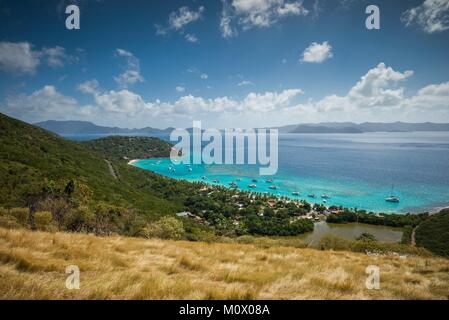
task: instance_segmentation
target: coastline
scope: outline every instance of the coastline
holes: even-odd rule
[[[302,198],[292,197],[290,194],[284,195],[275,194],[269,191],[267,192],[261,192],[263,191],[256,192],[252,190],[248,190],[240,188],[237,188],[239,191],[252,193],[256,194],[260,194],[264,193],[268,195],[273,198],[280,199],[286,198],[290,201],[305,201],[309,203],[313,206],[315,204],[325,207],[328,212],[330,207],[341,207],[349,210],[353,210],[355,208],[349,206],[334,204],[327,204],[320,201],[313,201],[307,198]],[[420,209],[411,209],[403,212],[401,211],[393,211],[365,209],[359,206],[358,209],[364,210],[367,212],[373,212],[373,214],[397,214],[401,215],[408,214],[418,214],[427,212],[430,214],[434,214],[439,212],[444,209],[449,209],[449,206],[442,204],[434,206],[430,206]],[[209,186],[218,186],[230,189],[229,186],[225,184],[213,184],[207,181],[201,180],[193,180],[171,177],[159,172],[152,170],[136,165],[137,162],[146,160],[161,159],[171,159],[168,157],[156,157],[158,158],[138,159],[132,159],[127,164],[148,171],[176,180],[180,180],[190,182],[200,182],[205,184]]]

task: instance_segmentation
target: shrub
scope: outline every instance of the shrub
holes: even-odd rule
[[[373,242],[377,241],[377,240],[374,235],[370,234],[372,233],[365,232],[361,234],[360,235],[360,236],[355,239],[358,241]]]
[[[29,216],[30,212],[29,208],[12,208],[9,213],[10,213],[11,216],[15,218],[20,225],[24,226],[28,226],[29,224]]]
[[[146,227],[144,232],[146,237],[156,237],[164,239],[180,239],[184,237],[185,231],[182,222],[177,219],[173,217],[166,216],[153,223]]]
[[[40,211],[34,213],[34,222],[36,226],[37,229],[43,231],[51,231],[55,230],[55,226],[52,222],[52,213],[47,211]]]
[[[5,214],[1,214],[0,212],[0,227],[11,229],[16,228],[20,228],[21,226],[18,222],[16,218],[12,216]]]
[[[95,223],[95,214],[87,207],[82,206],[78,208],[70,210],[70,211],[66,216],[64,220],[64,225],[65,229],[70,231],[77,232],[90,232],[94,229]]]

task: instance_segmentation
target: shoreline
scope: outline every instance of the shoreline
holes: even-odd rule
[[[404,212],[394,211],[379,211],[364,209],[367,213],[372,212],[375,214],[396,214],[400,215],[411,214],[418,214],[427,212],[430,214],[434,214],[438,213],[442,210],[449,209],[449,205],[442,205],[438,206],[432,207],[427,207],[426,210]],[[206,185],[216,187],[223,187],[231,190],[227,185],[216,184],[212,184],[207,182],[203,180],[196,180],[178,179],[171,177],[169,177],[154,171],[141,168],[134,164],[139,161],[153,159],[158,159],[156,158],[149,158],[147,159],[134,159],[130,160],[127,164],[143,170],[149,171],[163,176],[175,180],[184,181],[192,183],[197,182],[203,183]],[[291,201],[305,201],[313,206],[315,204],[323,206],[328,210],[331,206],[341,207],[338,205],[329,205],[318,202],[313,202],[306,198],[302,199],[293,198],[289,195],[282,196],[274,194],[268,191],[268,193],[264,193],[276,199],[287,198]],[[264,192],[257,192],[250,190],[246,190],[237,188],[236,190],[243,192],[247,192],[256,194]],[[340,206],[346,209],[353,211],[355,209],[344,206]],[[171,159],[168,157],[162,157],[159,159]]]

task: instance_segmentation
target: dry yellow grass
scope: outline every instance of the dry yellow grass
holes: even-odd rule
[[[119,237],[100,238],[91,235],[35,232],[24,230],[9,230],[0,228],[0,299],[7,299],[447,299],[449,295],[449,260],[432,257],[410,257],[406,258],[370,256],[358,253],[323,251],[285,247],[259,248],[252,245],[219,243],[200,243],[181,241],[153,240]],[[365,268],[369,265],[378,265],[381,271],[381,290],[367,290],[365,286]],[[69,291],[65,286],[65,268],[69,265],[78,265],[81,271],[81,289]]]

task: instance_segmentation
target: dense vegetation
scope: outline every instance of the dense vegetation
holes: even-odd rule
[[[382,225],[394,227],[416,226],[426,219],[429,215],[427,213],[419,214],[380,214],[368,213],[364,211],[359,211],[343,210],[342,212],[335,214],[331,214],[327,217],[326,221],[330,223],[344,223],[357,222],[375,225]]]
[[[91,149],[99,152],[110,159],[120,160],[153,158],[154,157],[165,157],[169,156],[171,148],[170,144],[157,138],[149,137],[138,137],[116,136],[102,138],[85,142],[83,143]]]
[[[436,254],[449,257],[449,209],[446,209],[437,214],[430,216],[426,221],[422,222],[416,230],[416,244],[423,247]]]
[[[250,199],[249,193],[218,187],[207,187],[203,184],[177,181],[127,165],[125,158],[140,158],[154,156],[168,156],[171,146],[167,143],[155,138],[110,137],[83,143],[68,141],[44,130],[0,114],[1,145],[0,156],[0,226],[26,226],[34,229],[82,232],[93,232],[100,235],[115,234],[164,237],[168,234],[193,240],[209,237],[213,233],[230,236],[246,234],[277,235],[294,235],[313,229],[313,223],[306,221],[292,221],[299,215],[307,213],[311,207],[307,204],[290,204],[286,201],[279,201],[273,210],[265,215],[261,211],[266,205],[268,197],[259,195]],[[177,220],[174,213],[189,209],[195,216]],[[171,214],[171,221],[160,218]],[[182,220],[182,229],[177,222]]]

